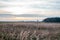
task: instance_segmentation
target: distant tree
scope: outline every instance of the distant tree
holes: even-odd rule
[[[42,21],[44,22],[60,22],[60,17],[55,17],[51,18],[47,18]]]

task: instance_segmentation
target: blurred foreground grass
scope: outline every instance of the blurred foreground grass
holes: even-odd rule
[[[39,23],[38,25],[35,23],[1,23],[0,26],[0,40],[60,40],[60,23]]]

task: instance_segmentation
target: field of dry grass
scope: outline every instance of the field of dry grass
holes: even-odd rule
[[[60,23],[26,23],[20,22],[22,23],[0,23],[0,40],[60,40]]]

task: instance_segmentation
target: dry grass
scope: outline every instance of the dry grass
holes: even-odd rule
[[[37,23],[1,23],[0,26],[0,40],[60,40],[60,23],[38,23],[38,26]]]

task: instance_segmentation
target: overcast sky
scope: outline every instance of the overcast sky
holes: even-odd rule
[[[38,19],[42,19],[41,20],[47,17],[60,17],[60,0],[0,0],[0,20],[36,20],[38,16],[40,18]]]

